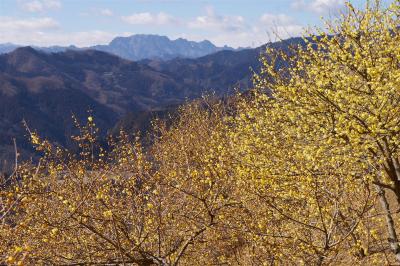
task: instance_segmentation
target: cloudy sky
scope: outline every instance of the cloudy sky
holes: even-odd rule
[[[343,8],[345,0],[211,0],[207,1],[199,0],[0,0],[0,44],[9,42],[26,45],[30,44],[46,46],[51,45],[68,45],[73,44],[81,47],[96,44],[106,44],[116,36],[127,36],[140,33],[165,35],[173,39],[181,37],[197,41],[207,39],[220,46],[227,44],[234,47],[258,46],[274,39],[277,33],[281,38],[300,36],[305,28],[321,25],[321,16],[327,18],[337,16],[338,12]],[[350,0],[354,4],[359,6],[364,4],[367,0]]]

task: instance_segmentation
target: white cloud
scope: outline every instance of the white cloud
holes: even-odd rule
[[[100,44],[108,44],[111,40],[117,36],[129,36],[134,33],[128,32],[120,32],[116,33],[103,31],[99,30],[94,30],[92,31],[68,32],[68,33],[60,31],[54,31],[50,32],[46,31],[26,31],[22,33],[19,31],[11,31],[3,32],[0,36],[0,43],[10,42],[13,43],[23,45],[49,46],[56,45],[64,46],[75,45],[79,47],[85,47]]]
[[[292,8],[299,9],[313,12],[317,14],[329,14],[336,13],[342,9],[345,5],[345,0],[314,0],[310,1],[300,0],[294,0],[292,4]]]
[[[51,9],[57,9],[61,8],[61,2],[58,0],[18,0],[19,3],[22,8],[27,11],[32,12],[42,12]]]
[[[156,13],[142,12],[144,13],[135,13],[128,16],[122,16],[121,19],[125,22],[134,25],[151,25],[156,26],[172,24],[178,23],[178,20],[172,16],[164,12]]]
[[[114,15],[113,11],[112,11],[109,9],[101,9],[100,12],[101,15],[106,16],[112,16]]]
[[[63,31],[58,22],[51,18],[47,17],[22,19],[11,17],[6,17],[0,16],[0,43],[5,43],[9,42],[22,45],[30,45],[45,46],[58,45],[67,46],[72,44],[81,47],[89,46],[97,44],[105,44],[111,41],[115,36],[129,36],[133,34],[130,32],[109,32],[98,30],[87,31],[67,32]]]
[[[212,31],[218,30],[235,32],[244,29],[246,26],[245,19],[241,16],[225,16],[219,15],[215,13],[213,8],[209,6],[206,9],[206,15],[197,17],[193,20],[188,22],[188,27],[195,29],[214,30]]]
[[[2,34],[8,31],[21,31],[42,30],[55,29],[59,27],[59,26],[58,22],[53,19],[48,17],[38,18],[22,19],[18,19],[10,17],[0,17],[0,29],[2,30]]]
[[[177,33],[174,37],[185,37],[189,39],[199,41],[207,39],[220,46],[227,44],[236,47],[258,46],[270,41],[274,41],[278,38],[283,38],[298,36],[303,32],[303,27],[291,17],[285,14],[279,14],[267,13],[250,21],[239,15],[225,15],[216,13],[212,7],[208,6],[205,10],[204,14],[190,19],[179,19],[169,14],[163,12],[155,13],[148,12],[136,13],[127,16],[119,17],[123,22],[133,25],[144,26],[152,26],[156,27],[165,26],[179,27],[182,33]],[[65,32],[55,20],[49,17],[33,18],[24,18],[0,17],[0,42],[13,42],[18,44],[29,45],[29,44],[42,46],[55,45],[67,45],[74,44],[80,47],[107,43],[117,36],[125,36],[130,35],[133,33],[126,34],[119,32],[112,32],[97,30],[70,32]],[[94,9],[88,14],[94,14],[106,16],[116,16],[111,9]]]
[[[265,35],[272,39],[268,41],[274,41],[277,39],[282,39],[299,36],[304,30],[304,27],[298,23],[291,17],[285,14],[277,14],[265,13],[259,18],[259,23],[256,27],[256,32],[260,32],[264,31]]]
[[[197,17],[187,23],[188,28],[193,30],[192,32],[186,35],[176,36],[177,37],[184,37],[199,41],[205,39],[207,39],[220,46],[227,44],[236,47],[246,47],[250,46],[254,47],[259,46],[268,42],[286,38],[299,36],[304,30],[302,25],[298,23],[291,17],[285,14],[277,14],[265,13],[254,22],[252,24],[248,22],[241,16],[225,16],[216,14],[212,8],[208,7],[206,11],[206,15]]]

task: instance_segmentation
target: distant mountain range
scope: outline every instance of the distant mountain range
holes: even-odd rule
[[[176,58],[196,58],[224,50],[234,50],[233,48],[226,46],[222,47],[218,47],[206,40],[200,42],[190,41],[180,38],[175,40],[171,40],[165,36],[139,34],[128,37],[117,37],[111,41],[108,45],[97,45],[89,47],[81,48],[72,45],[67,47],[59,46],[41,47],[33,46],[33,48],[47,53],[62,52],[69,50],[87,50],[89,49],[107,52],[118,56],[125,59],[136,61],[146,59],[168,60]],[[7,53],[12,51],[21,46],[15,44],[7,43],[5,44],[0,44],[0,54]]]
[[[252,70],[258,71],[260,66],[259,57],[266,47],[236,51],[223,50],[197,59],[184,59],[178,58],[167,61],[154,60],[130,61],[105,52],[93,50],[69,50],[57,53],[47,53],[28,47],[23,47],[6,54],[0,55],[0,165],[6,166],[5,160],[10,161],[13,152],[12,139],[16,137],[19,151],[25,159],[33,155],[31,145],[27,142],[26,131],[20,122],[24,119],[32,129],[37,130],[40,135],[63,146],[71,147],[70,135],[75,132],[70,115],[74,114],[80,119],[85,121],[89,109],[93,110],[97,125],[102,129],[103,135],[115,128],[122,126],[135,130],[146,127],[153,114],[165,113],[188,100],[195,99],[208,92],[215,92],[217,96],[229,95],[236,88],[244,91],[251,86]],[[285,49],[288,45],[301,43],[301,38],[269,44],[269,45]]]

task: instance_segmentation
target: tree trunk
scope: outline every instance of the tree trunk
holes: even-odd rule
[[[383,188],[379,186],[376,186],[377,191],[379,196],[381,205],[384,213],[385,213],[385,217],[387,226],[388,236],[388,240],[390,248],[394,254],[398,262],[399,261],[400,263],[400,249],[399,242],[396,231],[395,226],[388,202]]]

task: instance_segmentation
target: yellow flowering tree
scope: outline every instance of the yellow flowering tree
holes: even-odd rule
[[[235,262],[235,254],[246,248],[239,222],[243,216],[244,208],[240,197],[241,191],[233,174],[229,169],[230,164],[228,156],[224,156],[223,151],[226,146],[225,124],[226,106],[221,102],[207,97],[200,101],[189,104],[181,108],[179,118],[170,128],[166,128],[160,124],[158,128],[159,136],[152,148],[155,160],[159,163],[157,170],[159,178],[159,184],[165,196],[164,202],[179,202],[169,215],[182,223],[185,229],[182,237],[191,239],[191,243],[187,250],[187,255],[182,258],[183,265],[210,265],[231,264]]]
[[[223,103],[212,103],[207,100],[182,107],[174,123],[167,127],[160,122],[155,124],[157,131],[152,146],[144,150],[138,138],[132,138],[122,131],[117,140],[111,141],[107,152],[97,144],[97,131],[93,117],[89,116],[86,126],[75,121],[81,134],[73,137],[79,149],[79,154],[70,153],[39,138],[38,134],[30,131],[31,140],[43,157],[38,164],[21,164],[17,175],[11,179],[0,196],[5,209],[2,213],[0,231],[0,261],[9,264],[51,264],[74,265],[99,264],[116,265],[124,264],[135,265],[176,265],[180,264],[197,265],[226,263],[242,245],[238,231],[228,226],[233,217],[239,217],[240,202],[235,199],[237,188],[231,178],[224,178],[221,165],[225,161],[217,155],[222,146],[218,140],[223,138],[216,133],[223,127]]]
[[[258,103],[246,113],[245,121],[250,119],[254,120],[252,132],[262,141],[268,138],[272,144],[264,146],[270,152],[267,166],[259,168],[269,172],[264,176],[276,176],[280,179],[278,188],[282,190],[282,185],[287,186],[296,199],[298,184],[304,184],[310,189],[307,203],[312,215],[317,215],[312,220],[325,231],[327,227],[324,221],[331,221],[344,216],[340,224],[356,221],[365,199],[361,196],[367,192],[379,195],[383,214],[380,219],[385,218],[387,227],[388,244],[398,260],[400,260],[400,250],[393,212],[399,208],[400,198],[400,166],[399,162],[400,124],[400,47],[399,20],[400,2],[395,0],[389,7],[382,6],[380,1],[367,1],[365,10],[358,10],[349,3],[345,14],[332,23],[327,23],[326,31],[319,31],[319,37],[305,38],[306,46],[293,47],[289,53],[268,49],[262,60],[263,65],[261,74],[255,76]],[[337,209],[342,203],[344,207],[354,203],[355,210],[337,215]],[[266,90],[271,90],[274,95],[271,99],[262,93]],[[391,202],[385,193],[392,193],[396,200]],[[336,237],[340,239],[347,235],[340,235],[331,238],[333,244],[337,242]],[[321,201],[329,204],[321,211],[319,206]],[[275,185],[261,179],[260,182],[266,182],[271,190]],[[343,198],[336,202],[338,194],[342,194]],[[284,169],[284,172],[272,173],[278,169]],[[329,246],[329,242],[325,238],[324,243]],[[313,241],[313,246],[319,241]],[[294,198],[289,196],[287,200]]]

